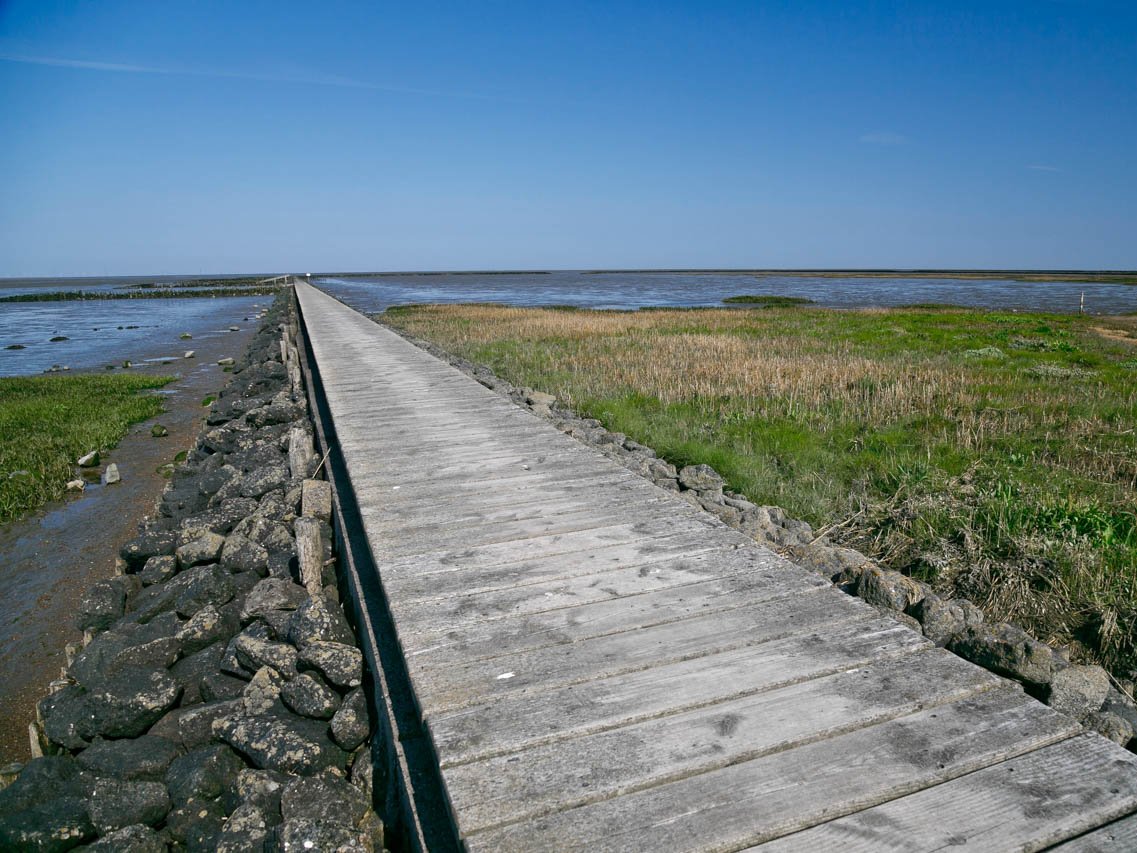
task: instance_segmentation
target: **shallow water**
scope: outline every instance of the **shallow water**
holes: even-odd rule
[[[957,279],[897,278],[844,278],[733,274],[552,272],[528,274],[418,274],[353,278],[317,277],[312,282],[358,310],[376,314],[392,305],[415,303],[496,302],[514,305],[570,305],[589,308],[630,309],[653,306],[687,307],[721,305],[722,298],[743,294],[762,294],[810,298],[821,306],[840,308],[891,307],[921,303],[943,303],[989,309],[1077,312],[1083,291],[1089,314],[1137,312],[1137,287],[1113,284]]]
[[[181,359],[186,351],[200,347],[201,343],[231,335],[230,325],[244,325],[263,306],[271,302],[271,296],[255,297],[225,297],[64,302],[0,303],[0,376],[31,375],[41,373],[56,364],[70,367],[72,371],[102,369],[107,365],[121,366],[125,359],[137,363],[150,359]],[[18,350],[5,349],[12,344],[25,346]],[[189,333],[193,339],[181,340],[181,333]],[[69,340],[51,342],[58,335]],[[241,354],[235,346],[232,356]]]

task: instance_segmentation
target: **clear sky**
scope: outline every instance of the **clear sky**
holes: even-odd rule
[[[491,2],[67,2],[0,0],[0,276],[326,270],[655,267],[938,267],[1137,268],[1137,3],[1045,0],[962,2]]]

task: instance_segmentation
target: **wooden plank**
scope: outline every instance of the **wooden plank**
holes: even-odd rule
[[[752,646],[533,694],[521,693],[490,703],[426,716],[442,765],[446,766],[507,754],[544,743],[579,736],[782,687],[913,652],[931,645],[926,639],[889,619],[842,621],[818,626],[816,631]]]
[[[1078,726],[1013,689],[992,691],[866,728],[692,777],[496,829],[466,835],[465,842],[469,851],[638,851],[664,849],[671,851],[712,851],[737,849],[781,836],[991,766],[1010,758],[1073,735]],[[909,838],[904,851],[944,849]],[[828,846],[823,842],[803,849],[815,852],[860,849],[855,847]],[[943,814],[931,810],[927,819],[950,825]]]
[[[465,595],[607,572],[613,569],[632,566],[641,568],[678,557],[696,555],[701,552],[722,549],[720,544],[700,533],[683,533],[676,535],[653,538],[517,562],[506,563],[485,568],[456,569],[415,576],[409,574],[388,579],[382,566],[379,570],[390,595],[402,601],[413,601],[445,598],[458,595]]]
[[[429,622],[425,630],[412,620],[402,620],[406,630],[399,638],[407,658],[425,656],[429,667],[491,659],[524,650],[568,643],[617,632],[663,624],[691,617],[828,589],[829,585],[821,578],[795,573],[788,578],[783,571],[752,569],[734,575],[682,586],[674,586],[552,610],[462,624]]]
[[[477,592],[462,591],[447,598],[410,601],[398,598],[390,602],[403,625],[413,626],[415,637],[447,636],[460,637],[472,624],[541,613],[596,602],[603,602],[657,590],[673,590],[682,596],[684,587],[695,584],[705,585],[741,572],[771,564],[775,573],[785,577],[785,589],[830,585],[818,575],[804,572],[771,552],[760,549],[742,549],[726,546],[666,559],[645,565],[621,567],[601,572]]]
[[[1048,849],[1056,853],[1132,853],[1137,850],[1137,814],[1133,814],[1102,827]]]
[[[848,596],[832,588],[809,595],[793,596],[652,626],[618,632],[557,645],[503,655],[491,659],[442,665],[421,656],[407,660],[421,706],[430,713],[500,700],[506,696],[522,692],[543,691],[762,644],[807,633],[844,620],[872,618],[875,614],[870,607],[855,604]]]
[[[1007,762],[816,827],[762,847],[762,853],[790,853],[796,851],[842,850],[846,853],[882,853],[886,851],[933,850],[1015,851],[1036,850],[1066,840],[1137,810],[1137,758],[1096,734],[1084,734]]]
[[[459,809],[464,831],[471,832],[530,819],[707,772],[871,726],[1003,686],[1002,679],[968,664],[942,649],[931,649],[903,658],[876,663],[796,685],[600,733],[541,746],[517,754],[449,768],[445,773],[446,785]]]

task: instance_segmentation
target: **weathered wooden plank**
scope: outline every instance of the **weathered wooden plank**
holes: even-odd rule
[[[442,765],[446,766],[502,755],[548,742],[586,734],[786,686],[929,647],[929,641],[888,619],[839,621],[818,626],[816,631],[762,644],[532,694],[520,693],[486,704],[426,716]]]
[[[1137,850],[1137,814],[1133,814],[1102,827],[1047,849],[1055,853],[1132,853]]]
[[[484,660],[441,665],[426,657],[407,659],[421,706],[430,713],[476,704],[499,701],[507,695],[544,690],[620,675],[676,662],[754,646],[816,630],[843,620],[872,618],[873,611],[832,588],[809,595],[792,596],[647,627],[641,627],[568,643],[518,652]]]
[[[414,554],[405,558],[386,559],[379,563],[384,582],[392,583],[407,575],[418,577],[457,572],[467,575],[479,570],[567,555],[582,554],[616,546],[626,546],[631,549],[643,548],[650,552],[651,544],[664,536],[673,537],[689,533],[705,538],[706,531],[716,529],[722,523],[707,514],[672,517],[669,513],[653,514],[645,513],[642,519],[638,514],[631,519],[608,519],[609,523],[580,531],[527,538],[523,548],[512,542],[464,548],[440,549],[434,554]],[[753,545],[753,541],[740,534],[723,530],[724,535],[739,545]]]
[[[792,686],[600,733],[541,746],[517,754],[449,768],[445,773],[447,787],[461,811],[464,831],[470,832],[521,821],[681,779],[850,732],[1003,686],[1004,682],[943,650],[932,649],[906,657],[877,663]]]
[[[643,567],[681,556],[692,556],[704,551],[721,549],[722,544],[700,533],[689,532],[590,549],[495,565],[485,568],[464,568],[413,575],[413,563],[402,576],[387,578],[381,566],[380,572],[391,595],[403,601],[445,598],[456,595],[465,595],[579,576],[600,574],[613,569],[632,566]]]
[[[829,585],[820,576],[803,572],[765,549],[740,549],[727,546],[667,559],[645,565],[620,567],[607,571],[472,593],[464,591],[446,598],[409,601],[400,597],[390,602],[403,625],[414,627],[414,639],[431,635],[460,636],[471,624],[546,612],[596,602],[603,602],[657,590],[673,590],[681,597],[684,587],[695,584],[706,585],[772,561],[776,574],[785,576],[784,586],[789,589]]]
[[[580,605],[474,622],[430,621],[423,626],[411,618],[401,620],[405,630],[399,639],[406,657],[427,656],[427,666],[475,662],[529,649],[568,643],[621,631],[658,625],[697,615],[707,614],[755,603],[802,595],[830,587],[821,577],[794,572],[789,578],[784,570],[755,568],[762,565],[750,552],[738,551],[737,566],[748,566],[749,570],[699,583],[666,587]],[[648,568],[649,575],[659,570]]]
[[[859,730],[692,777],[496,829],[466,835],[466,845],[470,851],[638,851],[664,849],[671,851],[728,851],[772,839],[968,774],[1021,754],[1075,734],[1078,726],[1013,689],[992,691]],[[862,849],[819,842],[799,849],[812,851]],[[942,849],[911,838],[901,849],[908,851]],[[941,813],[930,811],[927,819],[949,825]]]
[[[761,848],[764,853],[788,853],[795,851],[841,850],[847,853],[947,849],[991,852],[1037,850],[1073,837],[1137,810],[1137,758],[1096,734],[1085,734],[957,779],[807,830]]]

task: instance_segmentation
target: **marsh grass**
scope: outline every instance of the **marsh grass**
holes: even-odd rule
[[[731,487],[760,503],[775,504],[895,568],[929,579],[947,594],[964,594],[986,607],[992,617],[1023,623],[1044,640],[1071,645],[1077,657],[1101,660],[1123,676],[1137,666],[1137,433],[1137,375],[1133,370],[1137,330],[1132,318],[1096,318],[935,308],[845,311],[800,307],[745,311],[723,309],[635,312],[563,311],[485,306],[418,306],[388,310],[383,320],[490,367],[514,383],[539,388],[660,452],[674,464],[709,463],[725,475]]]
[[[66,482],[73,477],[75,459],[94,449],[109,449],[116,445],[130,425],[162,412],[162,398],[139,392],[160,387],[172,380],[168,377],[93,374],[88,375],[0,378],[0,522],[17,518],[62,495]]]

